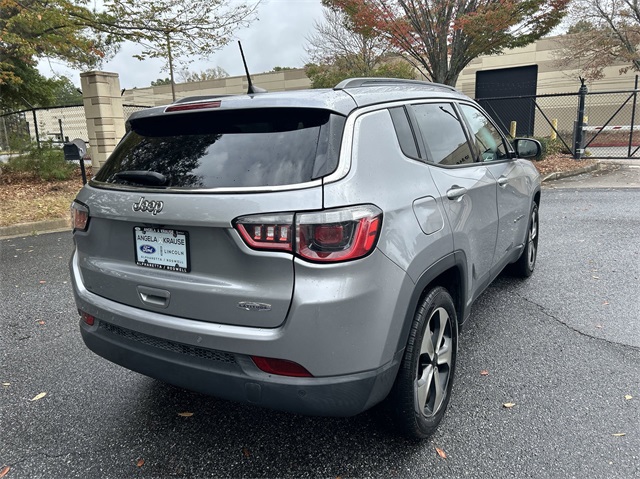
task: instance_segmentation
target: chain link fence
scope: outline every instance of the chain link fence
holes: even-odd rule
[[[30,143],[36,143],[40,145],[44,142],[49,142],[61,145],[67,141],[79,138],[88,143],[89,139],[85,114],[83,105],[75,105],[71,106],[57,106],[42,108],[38,108],[7,113],[0,115],[0,151],[19,151],[23,149]],[[125,104],[123,108],[125,121],[136,111],[148,108],[148,106]]]
[[[637,87],[633,90],[621,91],[587,92],[586,88],[580,92],[539,95],[483,98],[476,99],[493,118],[504,133],[513,137],[535,137],[553,152],[563,152],[572,154],[576,157],[585,156],[596,158],[640,158],[640,106],[637,101],[639,91]],[[581,95],[584,95],[584,113],[580,115],[579,108]],[[578,125],[582,125],[581,132]]]

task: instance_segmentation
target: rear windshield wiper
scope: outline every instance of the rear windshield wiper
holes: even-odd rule
[[[160,173],[152,171],[124,171],[114,174],[117,179],[140,184],[154,186],[162,186],[166,184],[167,178]]]

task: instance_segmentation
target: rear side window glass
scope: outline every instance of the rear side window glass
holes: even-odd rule
[[[417,148],[415,138],[412,130],[404,107],[395,107],[389,109],[396,134],[403,153],[407,156],[413,158],[419,158],[419,154]]]
[[[129,131],[94,178],[95,182],[164,188],[202,188],[276,186],[304,183],[331,173],[337,165],[345,118],[324,110],[293,108],[196,112],[163,115],[138,119],[131,122]],[[140,172],[151,172],[154,182],[149,182]]]
[[[448,103],[432,103],[426,104],[411,105],[426,147],[428,160],[443,165],[457,165],[473,163],[474,159],[465,135],[461,121],[452,105]]]

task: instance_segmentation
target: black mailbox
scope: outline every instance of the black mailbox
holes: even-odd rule
[[[63,147],[64,157],[66,161],[78,161],[82,159],[82,157],[80,154],[80,150],[76,144],[72,143],[65,143]]]
[[[68,142],[63,145],[63,149],[64,157],[66,161],[78,161],[81,169],[83,184],[87,183],[84,161],[84,156],[86,152],[86,142],[81,139],[75,139],[71,142]]]

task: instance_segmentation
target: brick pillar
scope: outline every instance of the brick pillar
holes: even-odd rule
[[[92,166],[97,169],[105,163],[107,158],[125,133],[124,115],[118,73],[92,71],[80,74],[84,107],[91,150]]]

